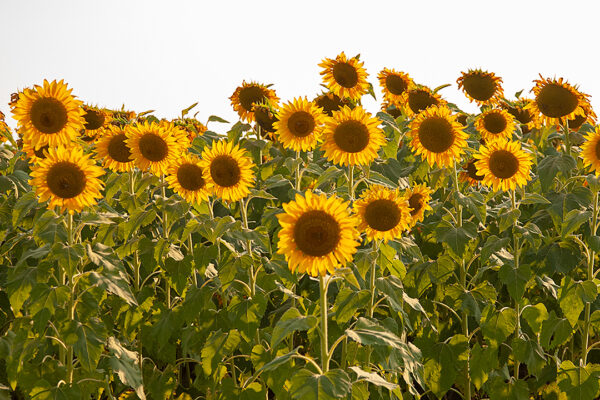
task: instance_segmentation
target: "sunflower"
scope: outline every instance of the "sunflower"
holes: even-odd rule
[[[275,140],[276,137],[275,132],[276,132],[275,123],[279,120],[277,116],[277,112],[271,106],[267,104],[259,103],[261,104],[253,104],[252,110],[256,122],[260,128],[261,136],[266,138],[270,140]]]
[[[195,119],[187,118],[183,119],[180,119],[173,121],[174,125],[183,130],[187,133],[187,141],[191,144],[196,137],[200,137],[206,132],[208,128],[203,124]]]
[[[390,115],[395,119],[399,118],[402,114],[403,110],[402,108],[396,105],[386,101],[384,101],[381,106],[381,110],[386,113]]]
[[[460,180],[474,186],[479,184],[483,180],[484,176],[479,174],[476,166],[475,165],[476,160],[471,158],[463,167],[463,171],[460,172],[459,177]]]
[[[351,260],[359,245],[359,233],[356,228],[357,222],[356,217],[350,214],[348,210],[348,203],[335,196],[328,197],[324,194],[317,195],[308,190],[304,196],[296,194],[295,201],[283,204],[284,213],[276,215],[282,228],[279,232],[278,253],[284,255],[292,272],[307,273],[312,276],[324,276],[328,273],[333,274],[339,266],[343,266]]]
[[[353,110],[346,106],[339,111],[333,113],[333,117],[327,119],[323,133],[324,141],[321,147],[327,159],[339,165],[366,165],[370,163],[377,157],[377,153],[380,148],[386,141],[383,131],[378,127],[379,123],[378,119],[373,117],[360,106],[356,106]]]
[[[162,119],[159,123],[165,130],[171,133],[175,140],[179,145],[181,151],[187,150],[191,145],[191,137],[188,132],[183,126],[179,125],[172,121]]]
[[[584,165],[589,166],[591,171],[595,171],[595,175],[600,175],[600,127],[596,126],[595,130],[587,134],[585,138],[585,142],[581,145],[582,150],[581,154],[582,154]]]
[[[94,160],[88,155],[84,155],[82,149],[77,146],[66,148],[61,146],[57,148],[50,147],[47,151],[47,157],[32,167],[30,184],[34,187],[41,203],[49,199],[49,208],[60,207],[62,213],[67,209],[69,213],[80,212],[84,207],[97,204],[97,199],[102,198],[100,191],[103,186],[103,182],[97,178],[104,174],[104,170],[95,164]]]
[[[510,140],[515,129],[515,123],[514,118],[508,111],[501,109],[491,109],[484,112],[477,116],[475,120],[475,127],[480,133],[483,139],[487,142],[500,139],[505,139]]]
[[[207,177],[205,172],[201,166],[201,160],[196,156],[189,154],[185,154],[169,167],[166,179],[170,187],[184,199],[189,202],[199,204],[203,201],[208,201],[208,197],[210,193]]]
[[[456,121],[465,127],[468,126],[468,121],[469,115],[465,113],[459,113],[456,118]]]
[[[456,159],[464,152],[464,148],[467,144],[466,139],[468,135],[463,130],[463,126],[456,121],[456,116],[451,114],[451,110],[445,107],[432,106],[416,116],[416,117],[410,124],[410,130],[409,135],[412,139],[410,145],[414,152],[426,160],[432,168],[436,162],[439,167],[451,167]]]
[[[166,174],[169,165],[179,157],[182,151],[182,144],[178,141],[179,137],[174,135],[169,126],[164,124],[143,122],[133,125],[128,125],[125,129],[125,134],[127,138],[124,142],[131,151],[133,162],[142,170],[149,169],[153,174],[157,175]]]
[[[215,143],[209,148],[205,148],[202,153],[200,165],[203,170],[207,171],[206,176],[207,181],[213,192],[218,197],[227,201],[237,201],[247,196],[250,192],[250,188],[253,184],[255,179],[253,170],[254,164],[246,154],[245,150],[235,144],[222,140]]]
[[[39,148],[34,148],[29,141],[23,139],[22,146],[22,151],[24,152],[30,163],[36,164],[38,163],[47,157],[47,152],[49,148],[49,145],[45,145]]]
[[[405,96],[404,109],[407,115],[411,117],[432,106],[442,106],[446,104],[439,94],[435,93],[425,86],[419,85],[407,90]]]
[[[343,106],[354,107],[352,103],[349,99],[345,98],[341,98],[334,93],[330,92],[326,93],[323,93],[315,98],[312,102],[323,109],[323,113],[331,117],[334,111],[339,111]]]
[[[487,104],[495,103],[503,96],[502,81],[501,77],[496,77],[494,73],[492,73],[478,69],[473,70],[469,68],[468,72],[462,72],[462,76],[457,79],[458,88],[463,90],[463,91],[470,101],[474,101],[480,106]]]
[[[53,147],[61,145],[69,145],[76,138],[79,131],[84,128],[83,110],[81,106],[82,102],[76,99],[71,94],[72,89],[67,89],[67,85],[62,80],[58,82],[44,80],[43,86],[36,85],[33,89],[26,89],[18,95],[18,99],[13,110],[13,118],[18,121],[18,127],[25,139],[30,141],[31,145],[38,148],[47,144]]]
[[[349,98],[355,100],[359,100],[369,89],[369,85],[366,79],[368,75],[366,71],[363,67],[363,62],[359,61],[358,57],[347,58],[343,51],[334,59],[327,58],[318,65],[323,69],[320,73],[323,77],[323,83],[335,94],[341,98]]]
[[[275,107],[278,103],[279,99],[276,95],[275,91],[267,86],[254,82],[247,83],[243,81],[242,86],[237,87],[230,99],[233,107],[243,121],[250,122],[254,121],[254,114],[252,110],[253,105],[267,102]]]
[[[383,91],[383,96],[385,101],[394,104],[401,104],[404,100],[404,96],[407,90],[411,88],[414,83],[408,74],[403,72],[399,72],[392,69],[385,68],[379,73],[378,78]]]
[[[581,126],[586,122],[590,124],[595,125],[596,124],[597,116],[593,110],[587,98],[582,102],[581,106],[584,111],[583,114],[576,115],[573,119],[568,119],[568,125],[570,129],[574,131],[578,131]]]
[[[538,115],[533,113],[530,107],[526,106],[534,100],[528,99],[520,99],[513,103],[504,102],[501,104],[503,108],[507,110],[520,124],[521,131],[525,134],[531,132],[531,130],[535,128],[539,128],[541,125]]]
[[[478,160],[474,163],[477,169],[484,176],[482,183],[487,186],[492,186],[494,191],[501,190],[506,191],[513,190],[518,186],[524,186],[530,178],[530,171],[532,163],[532,156],[522,150],[519,142],[500,140],[490,142],[487,146],[482,145],[474,156]]]
[[[295,151],[309,151],[314,149],[319,141],[326,117],[318,106],[304,98],[295,98],[293,101],[283,105],[278,115],[279,120],[273,124],[278,137],[285,149],[291,149]]]
[[[7,139],[5,136],[5,134],[11,135],[10,130],[6,123],[2,120],[4,118],[0,119],[0,143],[2,143],[6,141]]]
[[[404,196],[407,200],[409,205],[411,218],[409,224],[410,226],[414,226],[418,222],[424,220],[425,211],[432,209],[429,203],[431,200],[431,194],[434,192],[424,184],[418,184],[406,189]]]
[[[127,141],[127,137],[125,129],[114,125],[109,125],[103,129],[102,135],[96,144],[96,151],[98,156],[102,161],[104,167],[116,172],[124,172],[132,170],[135,164],[132,158],[132,153],[126,142]]]
[[[91,136],[90,131],[96,131],[104,126],[107,121],[107,114],[102,110],[96,107],[85,105],[83,108],[85,112],[83,116],[85,120],[84,127],[88,136]]]
[[[374,185],[365,191],[353,205],[354,213],[359,217],[358,231],[366,233],[366,237],[368,241],[377,240],[382,240],[385,242],[399,238],[402,232],[408,229],[412,219],[408,199],[404,196],[399,194],[399,189],[392,190],[378,185]]]
[[[557,79],[543,78],[540,74],[540,79],[533,81],[537,84],[532,90],[535,96],[534,100],[525,107],[531,110],[535,114],[541,114],[541,118],[547,125],[559,124],[562,118],[573,119],[578,115],[585,115],[584,105],[588,100],[586,95],[582,93],[561,78]]]

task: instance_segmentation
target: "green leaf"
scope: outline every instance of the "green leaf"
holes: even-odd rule
[[[229,123],[229,122],[217,116],[213,115],[212,115],[208,117],[208,122],[216,122],[225,123]]]
[[[522,200],[521,198],[520,204],[526,205],[533,204],[551,204],[551,202],[541,195],[537,193],[534,193],[526,192]]]
[[[343,287],[338,293],[333,307],[333,311],[335,316],[335,320],[339,326],[345,325],[356,313],[359,308],[366,307],[370,298],[370,292],[367,290],[362,290],[357,292],[347,287]]]
[[[237,296],[232,299],[229,304],[227,313],[229,320],[233,327],[237,328],[246,341],[251,341],[255,336],[256,332],[266,308],[266,299],[264,295],[257,293],[253,298],[245,299],[241,299]]]
[[[486,241],[481,251],[481,259],[488,260],[491,255],[496,252],[506,247],[506,245],[510,242],[510,238],[503,238],[501,239],[494,235],[491,235]]]
[[[550,350],[565,343],[570,337],[573,331],[573,329],[569,321],[565,318],[557,317],[555,312],[552,310],[549,314],[548,319],[542,322],[542,327],[540,335],[540,342],[545,350]]]
[[[434,347],[430,358],[424,364],[424,368],[423,377],[428,387],[438,398],[442,398],[447,391],[452,387],[458,374],[457,365],[460,351],[447,343],[437,343]],[[463,346],[465,351],[467,346]]]
[[[62,222],[63,218],[57,216],[53,210],[47,210],[37,219],[33,227],[33,235],[41,239],[42,242],[51,244],[58,243],[63,243],[67,241],[67,230]]]
[[[506,264],[504,264],[497,273],[500,279],[506,286],[511,297],[515,300],[519,301],[522,297],[525,291],[525,289],[529,280],[532,276],[530,265],[520,265],[518,269]]]
[[[581,284],[581,282],[575,282],[568,276],[564,276],[561,282],[560,288],[558,290],[558,299],[560,307],[563,313],[568,320],[572,327],[575,327],[580,315],[584,308],[584,302],[583,297],[585,293]]]
[[[392,390],[399,386],[398,385],[387,381],[377,373],[368,372],[363,370],[358,366],[350,366],[349,369],[356,373],[358,380],[363,380],[371,383],[377,386],[383,387],[387,389]]]
[[[523,380],[511,380],[507,382],[500,376],[497,375],[489,381],[489,390],[490,400],[529,400],[530,398],[528,384]]]
[[[559,171],[565,176],[573,169],[576,167],[576,162],[570,155],[562,154],[554,154],[552,155],[545,155],[539,163],[537,167],[542,188],[545,192],[550,187],[555,177]]]
[[[502,232],[506,230],[510,227],[513,226],[518,219],[521,214],[521,210],[516,209],[505,212],[501,212],[499,218],[499,231]]]
[[[132,233],[149,224],[155,219],[157,215],[155,209],[151,209],[145,210],[141,209],[133,212],[126,221],[123,225],[123,238],[128,241]]]
[[[85,255],[85,249],[81,243],[70,245],[63,243],[55,243],[52,248],[52,253],[56,258],[60,267],[64,270],[66,276],[72,276]]]
[[[583,212],[580,210],[575,209],[570,211],[564,218],[561,231],[561,237],[564,238],[568,235],[573,232],[577,229],[584,223],[590,220],[591,215],[592,215],[590,211]]]
[[[557,378],[557,382],[560,389],[567,394],[568,399],[587,400],[595,400],[600,388],[599,384],[600,380],[600,365],[596,364],[588,364],[582,367],[575,366],[569,359],[561,362]]]
[[[302,316],[296,308],[290,308],[282,315],[280,319],[274,327],[271,339],[271,347],[275,348],[290,334],[296,331],[305,331],[314,328],[317,324],[317,318],[311,315],[309,316]]]
[[[68,301],[69,291],[68,287],[63,285],[59,286],[50,286],[44,283],[38,283],[32,289],[30,297],[31,301],[28,306],[29,314],[34,315],[43,309],[48,309],[53,315],[56,308],[62,306]]]
[[[110,354],[109,363],[111,367],[118,375],[122,383],[134,389],[138,397],[142,400],[146,399],[142,382],[142,375],[139,368],[138,357],[138,353],[129,350],[122,346],[118,340],[112,336],[108,338],[107,346]]]
[[[185,288],[186,288],[188,280],[192,275],[193,268],[192,263],[193,257],[190,255],[186,255],[182,260],[178,261],[170,257],[165,258],[164,267],[166,273],[167,279],[171,286],[173,286],[178,293],[182,293]]]
[[[519,338],[515,338],[512,343],[512,347],[514,356],[517,360],[527,365],[528,371],[533,372],[536,376],[540,373],[545,364],[546,360],[544,353],[544,351],[538,342],[530,339],[527,340]]]
[[[31,191],[25,193],[19,197],[15,204],[13,208],[12,217],[12,226],[17,227],[20,223],[29,213],[33,209],[38,205],[35,192]]]
[[[522,317],[533,331],[533,332],[537,334],[541,332],[542,323],[548,319],[549,317],[546,307],[542,302],[537,304],[528,306],[524,308],[521,314]]]
[[[349,377],[346,372],[340,369],[335,369],[328,371],[323,374],[316,374],[307,369],[302,369],[292,377],[291,382],[290,394],[293,399],[306,400],[329,400],[345,398],[351,389],[351,382]]]
[[[489,342],[497,347],[512,333],[515,331],[516,323],[516,313],[514,309],[506,307],[502,309],[498,312],[492,305],[488,305],[482,312],[481,321],[481,327],[484,338],[485,338],[491,341]]]
[[[436,230],[438,242],[447,244],[458,256],[463,254],[468,243],[477,236],[477,226],[473,223],[469,222],[465,222],[462,227],[456,226],[452,223],[448,221],[442,220]]]
[[[137,305],[137,302],[130,289],[126,275],[121,261],[117,259],[112,249],[99,243],[95,244],[93,250],[88,242],[87,249],[87,253],[91,262],[102,267],[99,271],[89,271],[88,274],[91,282],[99,287],[104,289],[120,297],[131,305]]]
[[[206,341],[201,353],[202,359],[202,367],[206,376],[209,376],[222,364],[224,357],[232,353],[237,348],[241,341],[241,334],[235,329],[225,333],[220,330],[212,332]]]
[[[89,321],[90,325],[84,324],[78,321],[69,321],[66,331],[66,336],[65,341],[67,345],[73,346],[74,353],[81,365],[85,370],[90,372],[95,371],[104,348],[105,338],[104,330],[100,320],[93,318]]]
[[[476,388],[479,390],[488,379],[489,373],[498,365],[497,348],[489,346],[481,347],[479,343],[476,343],[471,350],[470,361],[470,370],[469,370],[472,381]]]
[[[592,236],[587,239],[587,243],[590,249],[597,253],[600,253],[600,237],[598,236]]]

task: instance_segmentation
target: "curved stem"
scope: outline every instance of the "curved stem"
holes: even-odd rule
[[[329,369],[328,337],[328,317],[327,294],[327,286],[324,281],[323,276],[319,276],[320,294],[321,323],[321,362],[322,366],[321,368],[323,372],[327,372]]]

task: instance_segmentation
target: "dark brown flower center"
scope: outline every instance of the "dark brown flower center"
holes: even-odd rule
[[[494,94],[496,90],[496,84],[493,78],[485,74],[472,72],[463,77],[463,86],[467,94],[474,99],[480,101],[486,101],[490,99]]]
[[[114,160],[118,162],[125,163],[130,162],[131,152],[125,141],[127,136],[123,133],[111,137],[108,146],[108,153],[110,157]]]
[[[420,125],[418,131],[418,136],[420,141],[424,148],[433,153],[441,153],[449,149],[454,144],[454,135],[451,123],[444,118],[435,116],[436,117],[430,117],[424,120]]]
[[[569,128],[575,131],[579,130],[579,129],[587,119],[587,116],[581,115],[577,115],[572,119],[568,119],[568,124]]]
[[[177,179],[179,183],[184,189],[192,191],[197,191],[205,186],[205,181],[202,176],[202,169],[197,165],[187,163],[189,164],[183,164],[178,168],[177,173]]]
[[[491,154],[489,161],[489,168],[492,174],[496,177],[503,179],[507,179],[511,177],[517,173],[519,166],[519,162],[517,158],[514,154],[509,151],[505,150],[497,150]]]
[[[287,125],[289,130],[294,136],[299,137],[305,137],[311,134],[315,127],[315,122],[313,116],[307,112],[303,111],[297,111],[290,116],[288,120]]]
[[[469,161],[466,167],[466,170],[469,177],[475,180],[479,181],[483,180],[484,176],[478,174],[478,171],[475,165],[476,160],[472,160],[470,161]]]
[[[34,149],[34,153],[36,156],[36,157],[44,159],[46,158],[46,156],[45,152],[48,151],[49,147],[49,145],[44,145],[38,149]]]
[[[263,107],[254,107],[254,115],[255,119],[260,127],[263,131],[271,133],[275,131],[273,124],[278,121],[278,118],[273,115],[267,108]]]
[[[254,86],[243,87],[239,92],[239,101],[241,106],[248,112],[252,111],[252,106],[256,103],[260,103],[266,99],[264,91],[260,86],[252,85]]]
[[[460,123],[461,125],[466,126],[467,126],[467,118],[468,118],[467,114],[461,114],[457,116],[456,121]]]
[[[424,204],[423,203],[423,197],[420,193],[416,193],[412,195],[411,195],[408,201],[409,203],[409,207],[413,210],[409,213],[413,216],[417,214],[420,211]]]
[[[378,231],[387,231],[397,226],[401,218],[401,214],[400,210],[394,201],[387,199],[378,199],[368,204],[365,210],[365,220],[370,227]]]
[[[579,104],[577,95],[567,88],[555,83],[550,83],[543,87],[536,98],[537,105],[541,113],[546,116],[552,118],[560,118],[573,112]]]
[[[75,197],[84,191],[86,184],[86,178],[84,173],[75,163],[64,161],[63,162],[59,162],[50,167],[46,177],[48,187],[55,196],[65,199],[69,199]]]
[[[416,114],[420,112],[433,105],[437,105],[439,102],[435,97],[428,92],[424,90],[414,90],[409,92],[408,97],[408,104],[412,112]]]
[[[168,145],[164,139],[157,135],[152,133],[146,133],[140,138],[139,143],[139,149],[143,157],[153,162],[158,162],[163,160],[167,157],[168,153]]]
[[[336,82],[341,86],[345,88],[353,88],[357,84],[358,80],[358,75],[355,67],[347,63],[336,63],[333,67],[333,76]]]
[[[386,108],[386,112],[390,115],[396,119],[402,115],[402,113],[400,109],[394,105],[391,105]]]
[[[64,105],[58,100],[54,98],[38,98],[33,104],[31,108],[30,115],[33,126],[39,131],[45,134],[53,134],[62,130],[66,125],[68,120],[67,111]]]
[[[504,131],[507,126],[507,122],[505,117],[501,113],[497,112],[493,112],[485,115],[483,119],[483,124],[485,129],[489,132],[493,134],[498,134]]]
[[[346,103],[341,100],[341,98],[336,95],[332,93],[328,93],[317,97],[314,101],[316,105],[322,108],[324,113],[330,116],[332,116],[333,111],[337,111]]]
[[[395,95],[401,95],[408,87],[408,82],[399,75],[391,74],[386,77],[385,82],[386,87],[389,92]]]
[[[214,158],[210,165],[210,171],[213,181],[218,185],[222,187],[230,187],[235,185],[240,181],[241,173],[238,163],[235,159],[228,155],[221,155]]]
[[[369,142],[369,133],[367,127],[358,121],[351,120],[343,122],[337,126],[334,132],[333,138],[338,147],[344,152],[353,153],[359,152],[366,148]]]
[[[335,250],[340,240],[340,226],[333,216],[321,210],[312,210],[304,213],[299,217],[294,227],[293,234],[294,240],[298,248],[304,253],[310,256],[317,257],[324,256]]]
[[[105,116],[102,112],[95,110],[91,109],[87,109],[84,115],[85,123],[84,125],[86,130],[95,130],[103,126],[105,121]]]

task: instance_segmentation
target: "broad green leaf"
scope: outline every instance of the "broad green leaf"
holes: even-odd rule
[[[590,220],[592,214],[590,211],[572,210],[564,217],[561,232],[561,237],[564,238],[568,235],[576,230],[584,223]]]
[[[425,382],[430,389],[438,398],[442,398],[447,391],[451,388],[454,383],[459,371],[459,356],[467,350],[466,345],[466,338],[460,334],[462,341],[458,346],[452,343],[448,343],[444,342],[435,344],[429,355],[429,359],[425,361],[423,374]]]
[[[259,328],[260,322],[265,311],[266,307],[266,298],[261,294],[257,293],[253,298],[245,299],[241,299],[237,296],[231,300],[227,309],[228,313],[227,314],[231,325],[239,330],[244,339],[249,342],[255,337],[257,328]]]
[[[60,268],[64,270],[66,276],[72,276],[82,261],[85,255],[85,247],[80,243],[70,245],[63,243],[55,243],[51,250],[52,254],[58,261]]]
[[[338,293],[333,308],[335,319],[338,325],[341,326],[345,325],[356,313],[359,308],[367,307],[370,296],[370,292],[367,290],[362,290],[357,292],[347,287],[343,287]]]
[[[503,232],[514,225],[517,221],[521,214],[521,210],[515,209],[504,212],[501,210],[499,217],[499,232]]]
[[[229,122],[220,117],[213,115],[212,115],[208,117],[208,122],[216,122],[225,123],[229,123]]]
[[[387,381],[377,373],[368,372],[363,370],[358,366],[352,366],[348,368],[356,373],[358,380],[363,380],[371,383],[377,386],[383,387],[387,389],[392,390],[399,386],[398,385]]]
[[[128,240],[133,232],[135,232],[139,229],[151,223],[155,219],[157,215],[155,209],[149,209],[147,210],[141,209],[135,211],[123,224],[123,239]]]
[[[510,242],[510,238],[501,238],[501,239],[494,235],[492,235],[486,240],[485,244],[481,250],[481,260],[488,260],[491,255],[496,252],[505,247]]]
[[[201,353],[202,359],[202,367],[206,376],[210,376],[223,361],[224,357],[232,353],[237,348],[241,341],[240,333],[235,329],[228,332],[223,332],[219,329],[218,331],[212,332],[206,341]]]
[[[488,339],[494,346],[498,346],[511,334],[515,331],[516,325],[516,313],[514,309],[506,307],[499,311],[495,310],[493,306],[489,305],[483,310],[481,320],[481,327],[484,338]]]
[[[110,354],[109,363],[110,367],[117,373],[122,383],[134,389],[137,395],[141,400],[145,400],[146,398],[142,381],[142,375],[139,367],[138,358],[138,353],[129,350],[122,346],[118,339],[109,336],[107,346]]]
[[[311,315],[307,316],[302,316],[296,308],[289,308],[282,316],[275,326],[271,338],[271,347],[275,348],[290,334],[296,331],[305,331],[314,328],[317,324],[317,318]]]
[[[488,379],[489,374],[498,364],[497,348],[489,346],[481,347],[479,343],[476,343],[471,350],[470,359],[470,368],[469,370],[472,381],[476,388],[479,390]]]
[[[506,382],[502,377],[496,375],[489,382],[489,390],[490,400],[529,400],[530,398],[528,384],[523,380],[519,380]]]
[[[596,399],[600,388],[600,365],[596,364],[588,364],[582,367],[575,366],[569,359],[561,362],[558,373],[557,382],[560,389],[566,393],[569,399],[580,400],[592,400]]]
[[[13,208],[12,217],[12,226],[17,227],[20,223],[29,213],[33,209],[38,205],[35,192],[31,191],[25,193],[17,199],[16,203]]]
[[[537,334],[541,332],[542,323],[550,317],[545,306],[542,302],[534,305],[524,308],[521,314],[522,317],[533,331],[533,332]]]
[[[44,283],[37,283],[31,291],[31,301],[28,305],[28,310],[31,315],[35,315],[44,308],[49,310],[53,315],[56,308],[62,306],[67,302],[69,294],[69,288],[63,285],[59,286],[50,286]]]
[[[541,195],[537,193],[534,193],[526,192],[524,197],[521,199],[520,204],[526,205],[533,204],[551,204],[551,202]]]
[[[462,227],[457,226],[450,222],[444,220],[441,221],[436,230],[437,239],[439,243],[445,243],[459,256],[463,254],[469,242],[477,236],[477,226],[471,222],[465,222]]]
[[[529,371],[537,375],[540,373],[546,361],[544,351],[538,342],[531,339],[527,340],[520,338],[515,338],[512,342],[512,346],[514,357],[519,361],[526,364]]]
[[[518,269],[506,264],[504,264],[497,273],[500,279],[506,286],[511,297],[515,300],[519,301],[525,292],[525,289],[529,280],[532,276],[530,265],[520,265]]]
[[[73,346],[74,353],[83,368],[87,371],[94,371],[97,366],[104,348],[105,340],[105,333],[101,321],[95,318],[91,318],[89,324],[84,324],[78,321],[70,321],[67,326],[65,341],[67,345]]]
[[[349,377],[346,372],[340,369],[335,369],[328,371],[323,374],[316,374],[306,369],[302,369],[293,376],[291,380],[291,384],[290,393],[293,399],[304,400],[332,400],[345,398],[351,389],[351,382]]]
[[[580,315],[584,308],[584,300],[585,292],[581,282],[574,282],[569,276],[565,276],[561,281],[561,285],[558,291],[558,299],[560,307],[563,313],[568,320],[572,327],[575,327]]]
[[[574,168],[576,167],[576,162],[570,155],[562,154],[550,154],[542,158],[537,167],[540,181],[543,190],[547,191],[559,171],[565,176]]]
[[[555,312],[552,310],[549,314],[548,319],[542,322],[542,327],[540,335],[540,342],[544,349],[549,350],[561,345],[565,343],[571,336],[573,329],[569,321],[565,318],[557,317]]]

